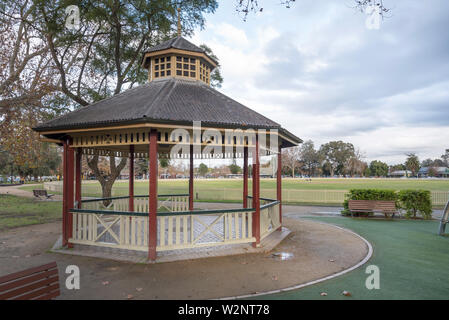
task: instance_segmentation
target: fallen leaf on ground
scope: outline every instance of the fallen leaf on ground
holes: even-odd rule
[[[104,281],[103,280],[102,285],[108,285],[109,283],[109,281]]]
[[[327,293],[325,292],[320,293],[321,296],[327,296]]]
[[[335,260],[334,259],[330,259],[329,262],[335,262]]]
[[[135,290],[139,292],[143,290],[143,288],[136,288],[137,289]]]
[[[342,294],[342,295],[347,296],[351,296],[351,293],[347,291],[343,291]]]

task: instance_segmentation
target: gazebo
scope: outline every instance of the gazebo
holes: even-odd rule
[[[33,129],[41,133],[42,139],[63,145],[63,202],[62,245],[68,247],[81,245],[116,248],[126,250],[147,252],[149,261],[155,260],[159,251],[249,243],[257,247],[262,239],[282,228],[281,187],[281,149],[298,145],[303,141],[273,121],[239,103],[210,87],[210,75],[218,63],[203,50],[179,35],[154,47],[144,53],[141,66],[148,70],[148,83],[79,109],[39,125]],[[242,207],[236,209],[198,210],[194,208],[194,159],[227,159],[243,158]],[[83,155],[129,157],[129,195],[125,197],[114,197],[106,199],[81,199],[81,161]],[[158,194],[158,159],[164,157],[190,159],[189,188],[185,194]],[[277,199],[260,198],[259,160],[261,155],[277,155]],[[136,158],[147,158],[149,162],[149,180],[148,195],[134,195],[134,162]],[[252,157],[252,197],[248,193],[248,158]]]

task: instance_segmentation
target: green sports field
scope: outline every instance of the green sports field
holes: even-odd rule
[[[345,194],[351,188],[375,188],[399,190],[404,189],[423,189],[432,191],[433,204],[440,206],[445,204],[448,199],[449,187],[449,179],[332,179],[316,178],[311,180],[284,178],[282,186],[283,192],[283,202],[288,203],[332,204],[341,205]],[[197,201],[241,201],[243,184],[241,179],[195,179],[194,185],[195,197]],[[177,193],[188,193],[188,180],[184,179],[172,180],[166,180],[160,179],[158,185],[158,194]],[[261,197],[276,198],[276,179],[261,179]],[[83,181],[82,190],[83,196],[96,197],[101,197],[101,189],[99,183],[95,181]],[[113,196],[128,195],[128,182],[123,180],[115,183],[113,189]],[[135,195],[141,195],[148,194],[148,181],[137,181],[135,183]],[[60,193],[62,187],[60,183],[49,190],[54,193]],[[31,190],[37,188],[32,186],[23,186],[24,189]],[[251,180],[250,182],[250,193],[251,191]]]

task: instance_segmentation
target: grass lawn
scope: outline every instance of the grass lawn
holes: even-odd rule
[[[375,299],[449,299],[449,237],[437,236],[438,222],[432,221],[355,219],[336,217],[322,217],[313,219],[351,229],[361,235],[372,244],[374,252],[372,258],[362,267],[340,277],[298,290],[260,297],[270,299]],[[380,290],[368,290],[365,286],[365,282],[368,275],[365,271],[368,265],[377,265],[380,270]],[[346,297],[340,293],[345,290],[349,291],[353,297]],[[320,292],[326,292],[328,296],[320,296]],[[338,252],[334,258],[338,260]]]
[[[0,195],[0,230],[16,227],[51,222],[61,219],[62,215],[62,202],[50,201],[39,201],[28,198],[20,197],[9,195]]]
[[[283,198],[284,203],[309,204],[328,204],[341,205],[344,198],[344,191],[354,188],[378,188],[398,190],[405,189],[424,189],[432,191],[443,191],[443,198],[437,201],[439,205],[445,204],[449,187],[449,179],[336,179],[314,178],[311,182],[304,179],[294,179],[288,178],[282,180]],[[243,184],[242,179],[196,179],[194,185],[195,197],[197,201],[222,201],[241,202]],[[158,187],[158,193],[188,193],[188,187],[187,179],[179,180],[172,180],[159,180]],[[261,197],[276,198],[276,179],[261,179]],[[99,183],[94,181],[84,181],[82,188],[83,196],[101,197],[101,189]],[[128,181],[123,180],[115,182],[112,195],[117,196],[128,195]],[[148,194],[148,181],[135,181],[135,195],[141,195]],[[36,189],[36,186],[24,186],[23,189],[28,190]],[[251,193],[251,179],[249,185]]]

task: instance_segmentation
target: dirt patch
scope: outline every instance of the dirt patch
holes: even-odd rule
[[[267,254],[251,254],[145,265],[119,262],[101,259],[52,253],[48,251],[60,235],[60,222],[19,228],[0,233],[0,275],[53,261],[57,261],[60,271],[61,299],[126,299],[131,294],[133,299],[207,299],[248,294],[284,288],[314,280],[343,270],[354,265],[365,257],[368,249],[363,241],[355,235],[333,227],[307,220],[284,218],[284,223],[293,233],[273,251]],[[69,291],[64,287],[66,266],[72,264],[79,266],[81,274],[81,290]],[[285,255],[289,259],[281,259]]]

